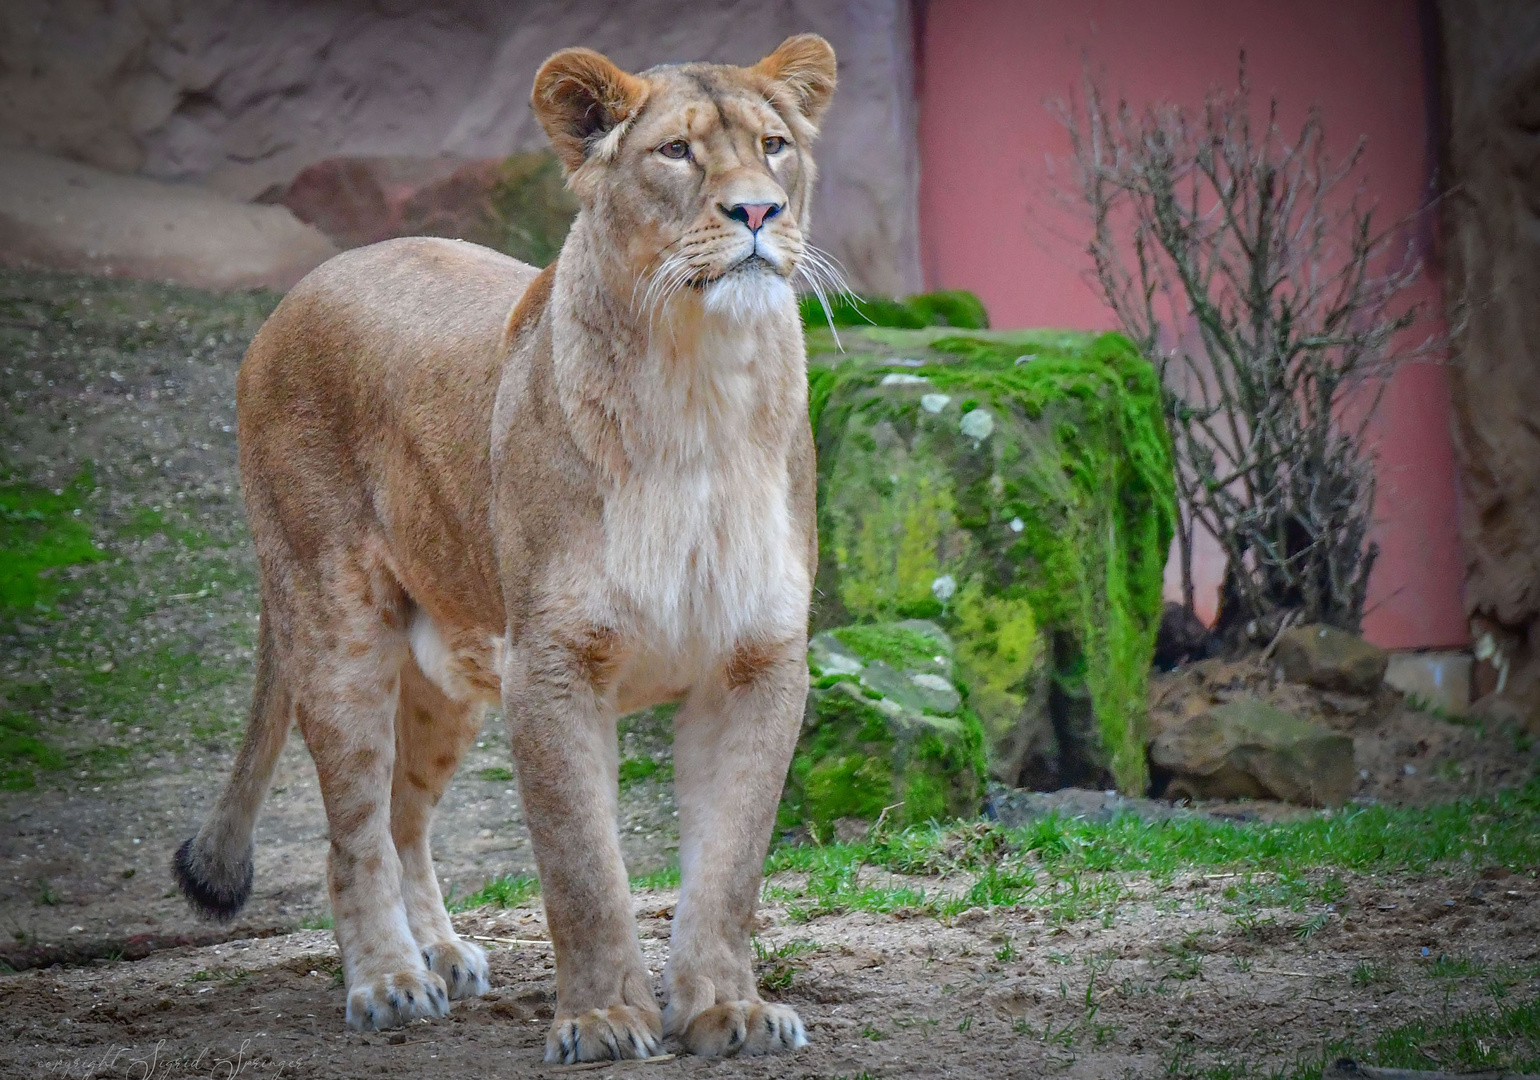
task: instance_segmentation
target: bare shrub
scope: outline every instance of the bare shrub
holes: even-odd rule
[[[1193,609],[1192,542],[1198,526],[1216,536],[1228,559],[1218,628],[1232,646],[1276,632],[1286,619],[1358,629],[1378,546],[1368,540],[1375,497],[1374,459],[1365,434],[1392,365],[1406,356],[1405,335],[1421,314],[1406,292],[1420,271],[1409,245],[1397,244],[1400,223],[1378,232],[1356,176],[1364,144],[1336,163],[1326,153],[1321,114],[1312,109],[1292,142],[1280,131],[1276,98],[1261,123],[1254,123],[1243,55],[1236,89],[1212,92],[1198,111],[1163,104],[1137,113],[1125,100],[1110,103],[1096,77],[1086,74],[1084,108],[1062,110],[1072,140],[1079,199],[1090,212],[1095,280],[1129,337],[1162,374],[1180,498],[1179,547],[1186,607]]]

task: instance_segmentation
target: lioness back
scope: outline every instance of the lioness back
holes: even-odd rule
[[[471,243],[434,238],[389,240],[337,256],[307,276],[286,296],[257,336],[240,370],[238,388],[241,464],[259,556],[267,528],[279,526],[297,551],[316,550],[334,539],[378,531],[389,539],[396,570],[410,593],[450,594],[463,621],[500,629],[503,619],[488,518],[491,483],[488,432],[505,351],[507,317],[540,271],[497,252]],[[434,577],[479,584],[481,588],[444,590],[431,587]]]

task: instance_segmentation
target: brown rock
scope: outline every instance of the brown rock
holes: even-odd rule
[[[566,188],[557,158],[547,151],[477,160],[451,157],[335,157],[322,160],[300,172],[280,199],[299,219],[316,226],[343,247],[355,247],[399,236],[428,235],[464,239],[490,246],[528,262],[544,266],[556,254],[579,205]]]
[[[1183,723],[1170,726],[1153,740],[1148,750],[1153,774],[1165,777],[1165,796],[1211,799],[1273,798],[1304,805],[1341,806],[1351,794],[1354,781],[1354,757],[1352,739],[1252,698],[1242,698],[1216,706]]]
[[[1275,656],[1287,680],[1307,684],[1322,690],[1363,695],[1373,694],[1383,681],[1389,658],[1387,653],[1357,636],[1319,623],[1286,630],[1278,639]]]
[[[1515,713],[1540,717],[1540,544],[1540,428],[1534,421],[1540,414],[1540,197],[1540,160],[1534,153],[1534,132],[1540,124],[1540,6],[1493,0],[1446,0],[1439,4],[1444,52],[1445,115],[1448,127],[1443,180],[1449,196],[1442,200],[1448,305],[1455,330],[1451,371],[1455,442],[1465,500],[1461,521],[1467,568],[1465,599],[1482,663],[1476,670],[1476,694],[1508,702]]]

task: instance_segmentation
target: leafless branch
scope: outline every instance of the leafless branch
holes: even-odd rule
[[[1326,152],[1322,116],[1313,110],[1291,141],[1280,130],[1276,101],[1254,122],[1243,54],[1236,89],[1211,93],[1199,111],[1161,105],[1137,113],[1124,101],[1112,102],[1088,69],[1081,108],[1064,108],[1082,205],[1089,211],[1093,277],[1127,335],[1162,373],[1167,418],[1176,454],[1180,515],[1178,540],[1186,605],[1193,608],[1192,546],[1198,527],[1215,536],[1228,559],[1220,629],[1251,626],[1264,643],[1285,618],[1358,629],[1378,548],[1368,539],[1375,496],[1374,457],[1367,440],[1369,423],[1394,364],[1432,347],[1405,343],[1421,313],[1406,292],[1421,270],[1399,226],[1378,231],[1356,176],[1365,145],[1335,163]]]

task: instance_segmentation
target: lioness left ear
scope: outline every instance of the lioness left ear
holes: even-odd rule
[[[582,47],[559,51],[547,59],[536,74],[531,99],[532,108],[568,172],[581,167],[593,146],[607,133],[633,116],[647,97],[647,82],[624,71],[598,52]]]
[[[783,86],[790,94],[799,111],[816,127],[829,104],[836,86],[836,58],[832,45],[816,34],[803,34],[787,38],[776,50],[753,66],[751,70]]]

